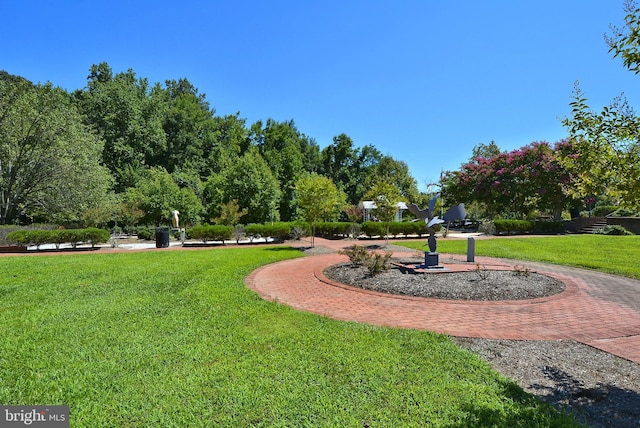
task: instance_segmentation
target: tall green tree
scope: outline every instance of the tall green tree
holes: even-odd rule
[[[304,171],[311,173],[313,172],[320,173],[322,168],[322,163],[319,145],[317,143],[314,139],[310,137],[303,134],[299,140],[300,144],[300,148],[302,155],[303,163],[303,167]]]
[[[346,200],[346,195],[335,186],[331,179],[314,173],[307,173],[298,179],[295,185],[295,189],[297,193],[297,197],[302,213],[303,218],[312,225],[312,246],[315,246],[315,226],[317,221],[329,221],[336,220],[345,206]]]
[[[166,145],[163,150],[156,153],[153,164],[164,167],[170,173],[179,170],[190,170],[200,175],[204,180],[208,175],[207,159],[209,154],[206,150],[210,150],[214,145],[215,132],[214,134],[215,123],[213,119],[214,111],[207,102],[204,94],[199,94],[198,89],[185,78],[177,80],[169,80],[165,82],[166,109],[163,119],[163,127],[166,138]]]
[[[640,205],[640,119],[629,105],[626,99],[619,97],[599,112],[595,112],[589,107],[587,99],[576,84],[573,101],[571,103],[571,117],[564,118],[563,123],[569,133],[572,152],[565,155],[564,162],[576,180],[576,196],[603,195],[617,197],[621,204],[634,207]],[[606,40],[614,57],[620,57],[625,67],[636,74],[640,73],[640,9],[634,1],[627,1],[625,23],[622,29],[613,27],[613,33]]]
[[[106,194],[111,184],[108,170],[100,165],[103,142],[83,124],[83,120],[66,92],[49,84],[35,85],[21,78],[0,71],[0,224],[16,223],[20,215],[35,216],[51,221],[78,221],[85,211],[97,205]]]
[[[374,183],[364,197],[368,200],[374,201],[377,207],[372,211],[375,217],[385,224],[385,238],[388,239],[389,235],[389,225],[395,218],[398,211],[398,203],[402,201],[403,197],[399,189],[395,185],[390,183],[386,180],[379,180],[378,182]]]
[[[375,166],[367,177],[367,181],[370,187],[376,183],[382,181],[386,182],[397,188],[404,202],[410,201],[412,202],[417,200],[419,193],[416,180],[411,175],[407,164],[401,161],[396,160],[390,156],[383,156]]]
[[[330,178],[342,190],[347,194],[348,203],[355,204],[359,202],[358,188],[357,184],[358,180],[358,151],[354,146],[353,141],[350,137],[343,133],[333,138],[333,143],[325,147],[321,152],[322,164],[322,174]]]
[[[172,211],[176,210],[180,211],[180,225],[196,224],[200,221],[203,208],[201,202],[192,189],[185,187],[179,187],[172,177],[164,168],[154,167],[144,171],[142,178],[135,187],[127,189],[124,200],[130,202],[134,202],[136,207],[144,213],[140,221],[145,224],[160,225],[170,224],[172,216]]]
[[[220,217],[221,213],[220,207],[236,199],[240,210],[248,210],[242,218],[243,223],[259,223],[275,221],[279,220],[278,208],[281,193],[278,181],[274,176],[265,161],[255,148],[250,148],[245,154],[219,174],[212,175],[207,182],[206,189],[206,201],[209,207],[208,212],[211,217]]]
[[[295,219],[297,212],[296,200],[294,196],[294,188],[297,180],[303,172],[303,155],[301,151],[301,142],[302,138],[293,121],[283,122],[278,122],[268,119],[260,137],[257,146],[261,155],[267,163],[272,172],[279,182],[282,195],[278,209],[282,220],[287,221]]]
[[[484,159],[491,158],[500,154],[501,150],[495,141],[491,140],[489,144],[481,143],[473,147],[472,151],[472,155],[468,162],[472,162],[471,163],[480,161],[478,159]]]
[[[205,177],[219,173],[224,169],[228,167],[240,157],[249,148],[249,131],[246,126],[246,120],[239,117],[239,113],[231,115],[219,116],[213,117],[212,130],[212,138],[204,141],[211,146],[204,146],[204,155],[207,160],[206,170],[203,173]]]
[[[157,161],[157,155],[166,151],[166,136],[162,126],[166,107],[158,86],[152,88],[147,79],[138,79],[132,69],[115,75],[107,62],[90,67],[87,85],[84,89],[75,92],[75,98],[86,118],[87,124],[94,128],[98,134],[104,141],[102,160],[116,178],[116,190],[121,191],[136,184],[128,180],[133,176],[130,172],[154,165]]]

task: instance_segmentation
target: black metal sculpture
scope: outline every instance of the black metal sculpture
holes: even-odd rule
[[[437,241],[435,235],[435,226],[442,223],[465,219],[466,215],[466,211],[463,204],[453,206],[444,214],[441,220],[438,216],[434,216],[435,205],[437,201],[438,195],[430,200],[426,209],[421,209],[415,204],[410,204],[407,206],[410,212],[414,214],[419,219],[424,220],[427,224],[427,228],[429,232],[429,236],[427,240],[430,252],[425,254],[425,267],[438,267]]]

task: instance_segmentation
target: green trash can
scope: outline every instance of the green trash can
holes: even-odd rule
[[[155,232],[156,249],[157,248],[168,248],[170,244],[169,243],[169,228],[167,227],[156,227]]]

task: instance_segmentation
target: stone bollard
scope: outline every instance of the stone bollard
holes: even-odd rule
[[[469,237],[468,239],[467,252],[467,262],[474,262],[475,256],[475,241],[473,237]]]

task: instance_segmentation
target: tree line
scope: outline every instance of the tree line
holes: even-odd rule
[[[216,222],[235,207],[242,212],[241,221],[247,223],[296,220],[301,215],[295,185],[303,176],[314,173],[329,178],[345,196],[345,203],[358,204],[368,189],[381,180],[393,183],[405,199],[417,199],[419,195],[416,182],[405,163],[383,154],[371,144],[357,147],[352,139],[344,133],[335,136],[332,143],[321,149],[314,139],[298,130],[293,120],[280,122],[270,119],[249,124],[238,114],[219,116],[193,84],[185,78],[152,84],[147,79],[137,77],[133,70],[115,73],[107,63],[92,65],[84,88],[69,92],[49,84],[34,84],[21,77],[0,71],[0,224],[39,222],[71,223],[100,227],[113,220],[124,227],[139,224],[154,225],[168,222],[171,210],[178,209],[184,223]]]
[[[405,163],[383,154],[372,145],[357,146],[344,132],[334,137],[332,143],[321,150],[315,140],[299,131],[293,120],[280,122],[270,119],[249,124],[238,114],[219,116],[198,89],[185,78],[151,84],[131,71],[115,73],[106,62],[91,66],[85,88],[68,92],[49,83],[37,84],[0,70],[0,224],[47,222],[102,227],[112,222],[122,226],[168,224],[172,209],[180,211],[183,223],[255,223],[306,219],[312,222],[342,218],[353,220],[359,215],[354,206],[364,199],[375,199],[379,205],[379,217],[392,216],[397,201],[412,202],[424,207],[432,196],[420,192]],[[544,215],[558,220],[566,209],[592,204],[598,199],[637,210],[640,205],[640,119],[622,96],[598,112],[591,110],[585,96],[576,85],[569,116],[562,120],[569,136],[558,143],[536,142],[510,152],[502,152],[494,142],[476,145],[471,158],[456,171],[444,173],[439,184],[444,206],[466,203],[475,218],[521,218]],[[625,67],[636,74],[640,72],[640,11],[635,2],[626,1],[625,26],[605,38],[614,57],[622,58]]]

